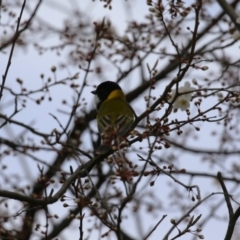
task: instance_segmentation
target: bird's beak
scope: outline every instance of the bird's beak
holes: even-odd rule
[[[91,93],[96,95],[97,91],[96,93],[96,90],[92,91]]]

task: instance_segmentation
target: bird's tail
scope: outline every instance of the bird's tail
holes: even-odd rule
[[[99,146],[96,151],[96,154],[100,155],[103,154],[107,153],[111,148],[111,145],[103,145],[103,144]]]

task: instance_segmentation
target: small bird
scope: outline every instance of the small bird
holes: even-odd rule
[[[96,153],[101,154],[105,153],[111,149],[112,141],[115,140],[119,145],[121,137],[128,133],[132,126],[136,118],[136,114],[132,108],[126,100],[126,97],[121,88],[117,83],[110,81],[105,81],[97,86],[96,90],[92,91],[95,96],[95,102],[98,113],[97,116],[97,122],[99,131],[101,135],[102,141],[101,146],[97,149]]]

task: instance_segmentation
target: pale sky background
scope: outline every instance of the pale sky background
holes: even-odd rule
[[[79,9],[90,17],[94,21],[98,21],[108,16],[120,37],[130,20],[141,20],[148,12],[148,7],[146,7],[146,1],[113,1],[113,9],[110,11],[104,8],[102,2],[98,1],[62,1],[61,5],[57,0],[49,0],[44,2],[37,13],[37,17],[49,23],[56,28],[61,27],[63,22],[69,17],[68,13],[73,9]],[[16,78],[20,78],[24,80],[28,89],[35,89],[41,87],[42,83],[39,76],[42,72],[46,76],[55,77],[51,71],[51,66],[57,66],[56,79],[63,79],[81,70],[69,66],[68,71],[64,70],[59,70],[59,64],[65,60],[64,53],[60,56],[56,56],[55,52],[48,51],[40,56],[31,46],[24,50],[16,47],[7,80],[6,86],[11,87],[15,92],[19,92],[20,88],[16,82]],[[71,110],[66,106],[64,107],[61,103],[65,97],[71,103],[73,91],[69,88],[63,88],[60,86],[52,89],[50,94],[54,97],[52,102],[45,101],[39,106],[33,101],[28,100],[27,107],[15,116],[14,119],[29,124],[39,131],[48,133],[55,128],[59,128],[58,124],[48,113],[52,113],[58,117],[64,125],[69,116],[61,113],[59,109],[68,112]],[[23,176],[27,176],[26,181],[21,181],[21,185],[25,186],[29,180],[34,180],[38,174],[36,163],[30,161],[26,158],[9,158],[3,159],[2,164],[8,164],[8,173],[22,172]],[[166,212],[161,212],[155,213],[156,217],[153,223],[151,218],[146,218],[143,211],[141,211],[143,228],[150,229],[162,215],[167,214],[168,216],[149,239],[153,240],[162,238],[171,226],[170,219],[179,216],[174,206]],[[194,134],[200,139],[196,140],[192,139],[188,142],[189,146],[195,146],[201,149],[213,149],[218,150],[218,143],[215,138],[211,138],[209,132],[220,127],[214,123],[208,124],[200,123],[201,131]],[[183,167],[190,171],[195,171],[208,172],[217,174],[217,169],[207,164],[203,164],[200,160],[199,156],[196,156],[176,150],[175,155],[182,154],[178,160],[179,168]],[[213,192],[222,192],[217,183],[215,184],[213,180],[194,177],[196,178],[189,184],[189,177],[177,176],[177,178],[187,184],[198,185],[201,190],[202,199]],[[227,222],[215,221],[211,220],[203,229],[202,233],[206,239],[222,239],[225,234],[227,226]],[[163,175],[158,178],[153,188],[155,192],[159,192],[159,196],[162,202],[169,201],[167,183],[174,184],[172,180]],[[223,200],[223,195],[216,195],[208,200],[194,212],[195,217],[202,212],[202,220],[209,214],[209,205],[214,204]],[[12,113],[15,105],[11,105],[12,98],[5,90],[0,109],[1,113],[8,115]],[[5,137],[19,138],[23,132],[23,128],[16,128],[10,125],[0,131],[0,136]],[[84,94],[87,100],[87,110],[92,109],[93,105],[93,97],[90,93],[94,84],[99,84],[98,79],[93,79],[88,83],[92,86],[85,88]],[[135,226],[136,216],[131,216],[127,222],[123,221],[122,228],[129,232],[134,231]],[[0,53],[0,73],[3,75],[8,57],[9,48]],[[72,225],[71,230],[71,239],[78,239],[79,233],[77,229],[79,224],[76,220]],[[58,40],[54,34],[50,34],[43,43],[47,46],[56,43]],[[58,202],[52,206],[53,211],[62,213],[65,209],[62,208],[62,203]],[[107,80],[116,80],[116,76],[113,71],[109,70],[105,73]],[[138,114],[145,110],[137,103],[133,102],[132,104]],[[233,46],[233,56],[239,57],[239,43]],[[53,155],[44,153],[37,155],[41,158],[53,159]],[[123,89],[127,92],[134,88],[134,81],[130,86],[122,85]],[[234,193],[235,186],[226,182],[229,192]],[[185,114],[178,112],[177,114],[173,114],[173,118],[185,118]],[[171,148],[160,153],[162,157],[170,155]],[[186,80],[190,81],[197,76],[191,71]],[[69,233],[69,229],[61,235],[63,240],[68,239]],[[179,239],[188,240],[193,240],[193,235],[189,234]],[[150,65],[154,65],[156,57],[146,59]],[[167,82],[163,82],[159,85],[159,94],[161,94],[163,88]],[[75,167],[77,166],[75,162],[66,162],[65,166],[68,171],[70,163]],[[218,212],[219,215],[221,211],[227,213],[225,203]],[[220,10],[215,3],[211,11],[214,12]],[[198,75],[207,76],[209,72],[197,72]],[[186,193],[186,201],[189,201],[189,207],[193,204]],[[214,63],[207,63],[211,72],[211,67],[215,67]],[[81,73],[78,81],[81,85],[83,74]],[[238,158],[233,156],[227,160],[232,161]],[[203,106],[208,107],[209,102],[203,102]],[[3,12],[1,23],[6,19]],[[211,101],[216,102],[217,98],[212,97]],[[31,1],[32,6],[35,6],[36,1]],[[219,159],[223,164],[227,161],[223,159]],[[186,192],[185,188],[179,186],[182,190],[182,192]],[[4,184],[0,182],[0,187],[4,188]],[[25,19],[29,14],[24,14]],[[186,0],[186,4],[191,2]],[[136,73],[136,83],[138,81]],[[163,61],[158,64],[164,64]],[[21,163],[25,160],[25,164]],[[131,236],[135,237],[135,233]],[[39,238],[31,238],[35,240]]]

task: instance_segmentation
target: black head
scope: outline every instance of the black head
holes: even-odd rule
[[[111,81],[106,81],[98,85],[97,89],[91,92],[92,93],[96,95],[97,95],[97,96],[101,102],[107,99],[110,93],[113,91],[118,89],[121,90],[120,86],[116,83]]]

